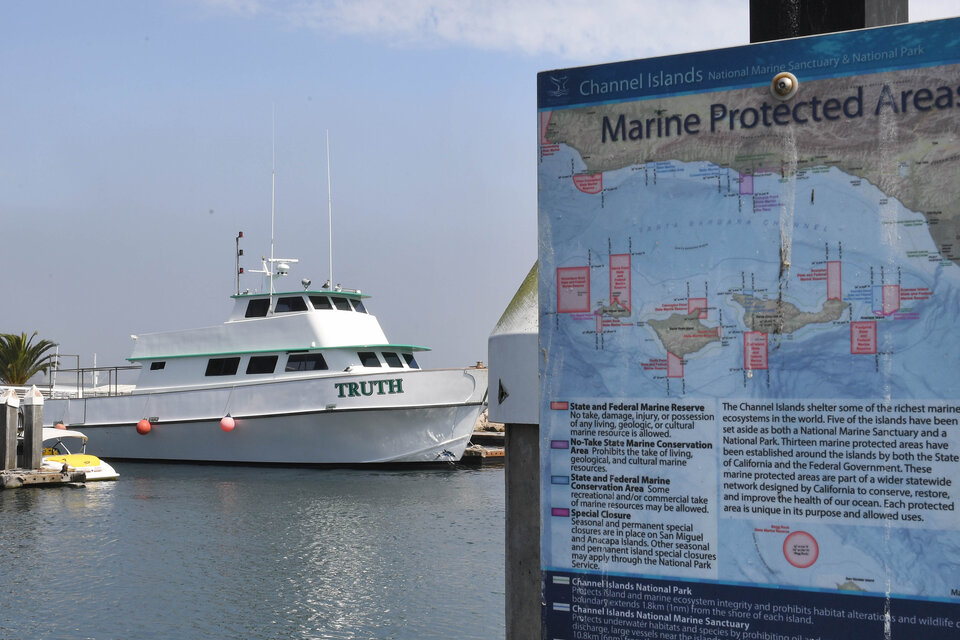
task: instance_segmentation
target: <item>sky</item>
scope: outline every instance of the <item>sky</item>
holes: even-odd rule
[[[419,360],[430,368],[487,362],[487,338],[537,256],[536,75],[539,71],[741,45],[749,42],[748,0],[591,0],[355,0],[0,0],[0,333],[38,332],[85,365],[125,365],[134,334],[215,325],[227,319],[235,291],[235,237],[243,231],[241,267],[258,270],[260,256],[270,254],[272,208],[275,256],[300,259],[277,289],[296,290],[305,276],[317,287],[329,277],[328,210],[333,209],[333,282],[369,293],[368,308],[378,317],[390,342],[432,347]],[[960,15],[959,0],[912,0],[911,22]],[[240,287],[264,290],[260,276],[246,274]]]

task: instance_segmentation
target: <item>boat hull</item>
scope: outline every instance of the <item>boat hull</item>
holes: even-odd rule
[[[472,434],[477,417],[486,400],[487,370],[471,368],[331,375],[306,379],[94,398],[49,400],[45,407],[45,421],[83,428],[101,456],[112,459],[263,464],[323,465],[432,463],[459,460]],[[149,433],[139,434],[135,424],[145,417],[151,422]],[[229,413],[234,421],[233,430],[222,429],[220,420]]]

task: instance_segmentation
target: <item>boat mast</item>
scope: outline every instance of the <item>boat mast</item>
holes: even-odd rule
[[[51,373],[50,384],[52,393],[56,385],[56,374],[59,369],[60,363],[59,344],[57,344],[55,351],[55,356],[54,360],[55,366],[50,369]]]
[[[243,232],[239,231],[235,239],[236,245],[236,292],[238,296],[240,293],[240,275],[244,274],[244,269],[240,265],[240,258],[243,254],[243,250],[239,248],[239,241],[243,236]]]
[[[333,287],[333,263],[332,250],[333,246],[332,237],[332,193],[330,171],[330,159],[329,136],[329,131],[327,128],[326,133],[326,148],[327,170],[328,192],[328,237],[329,247],[328,251],[329,263],[329,282]]]

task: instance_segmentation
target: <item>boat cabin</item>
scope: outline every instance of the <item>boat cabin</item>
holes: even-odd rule
[[[419,369],[414,353],[428,348],[389,343],[375,316],[369,313],[363,301],[367,296],[356,290],[323,290],[273,293],[242,293],[233,296],[234,308],[227,321],[218,326],[139,335],[129,360],[143,365],[134,393],[150,391],[249,383],[309,376],[341,374],[345,372],[369,373],[377,369]]]

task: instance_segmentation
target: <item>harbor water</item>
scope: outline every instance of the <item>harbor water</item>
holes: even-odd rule
[[[121,479],[77,487],[29,488],[0,491],[0,637],[4,639],[268,639],[495,639],[504,637],[504,599],[503,576],[504,505],[503,470],[334,470],[116,463]]]

